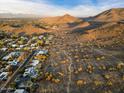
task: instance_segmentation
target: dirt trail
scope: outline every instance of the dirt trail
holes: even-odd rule
[[[73,62],[71,57],[70,57],[66,51],[64,51],[64,53],[67,57],[68,58],[70,63],[69,62],[68,71],[68,80],[67,89],[67,93],[70,93],[70,86],[72,82],[72,74],[73,70],[72,72],[72,66]]]

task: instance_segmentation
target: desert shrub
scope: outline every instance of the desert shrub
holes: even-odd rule
[[[19,28],[23,26],[23,24],[13,23],[15,24],[11,24],[10,26],[15,28]]]
[[[86,81],[82,79],[83,80],[78,80],[76,81],[76,85],[80,87],[84,85],[86,85]]]
[[[4,43],[1,39],[0,42],[0,49],[3,45]]]
[[[33,24],[33,26],[39,28],[46,29],[46,25],[42,24],[38,23],[40,24],[36,23],[38,24]]]

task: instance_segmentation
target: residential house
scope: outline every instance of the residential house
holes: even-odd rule
[[[3,51],[7,51],[8,48],[1,48],[0,50]]]
[[[10,72],[2,72],[0,75],[0,80],[6,80],[9,73]]]
[[[32,60],[30,63],[31,66],[35,66],[39,64],[40,61],[38,60]]]
[[[43,39],[44,36],[42,35],[41,35],[38,37],[40,40]]]
[[[16,89],[14,93],[29,93],[24,89]]]
[[[10,59],[10,58],[17,57],[20,55],[20,52],[12,52],[6,56],[1,59],[6,61]]]
[[[36,78],[38,75],[37,71],[38,72],[34,67],[31,67],[26,69],[25,70],[25,71],[23,75],[24,77],[28,76],[32,78]]]
[[[13,66],[17,66],[18,64],[19,63],[15,60],[8,62],[9,64]]]
[[[47,55],[48,54],[48,50],[38,50],[36,54],[37,55]]]

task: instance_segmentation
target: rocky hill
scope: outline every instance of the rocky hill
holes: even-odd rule
[[[101,13],[94,17],[94,20],[97,21],[105,21],[109,22],[116,21],[124,20],[124,8],[114,8],[109,10],[108,10]]]
[[[40,21],[50,25],[57,24],[55,25],[64,24],[77,22],[83,21],[79,19],[68,14],[65,14],[64,16],[50,17],[46,17],[39,20]]]

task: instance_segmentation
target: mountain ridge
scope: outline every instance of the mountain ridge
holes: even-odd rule
[[[119,21],[124,20],[124,8],[114,8],[107,10],[95,16],[94,19],[96,21],[108,21],[106,22]]]
[[[66,14],[62,16],[49,17],[45,17],[39,20],[40,21],[42,22],[50,25],[54,24],[58,25],[56,24],[64,24],[68,23],[81,22],[82,20],[73,16],[69,15],[70,14]]]

